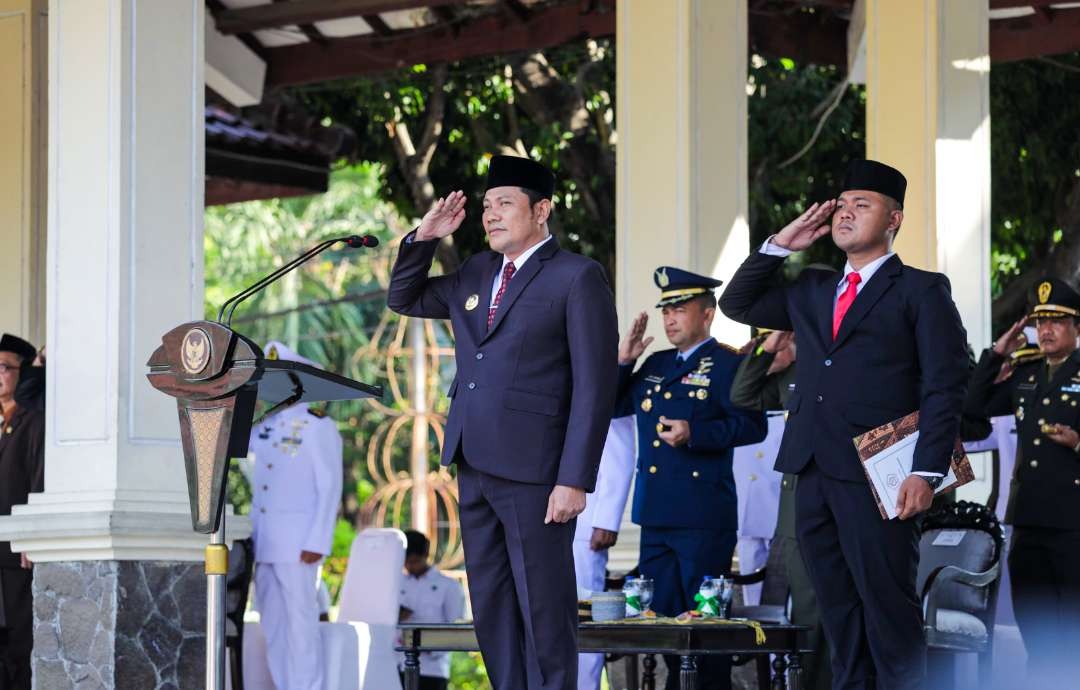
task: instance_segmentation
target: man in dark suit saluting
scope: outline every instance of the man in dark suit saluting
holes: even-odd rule
[[[852,162],[840,198],[814,205],[752,254],[735,274],[720,301],[722,312],[738,322],[795,332],[799,357],[795,391],[788,400],[789,418],[775,469],[799,475],[796,502],[797,539],[817,596],[832,656],[833,688],[920,688],[924,684],[926,656],[920,603],[915,589],[919,531],[915,516],[927,509],[946,471],[958,429],[967,376],[966,337],[945,276],[905,266],[890,248],[902,221],[906,180],[900,172],[875,161]],[[921,413],[912,471],[898,489],[898,520],[881,519],[854,446],[852,437],[917,410]],[[841,278],[834,272],[805,269],[793,284],[778,287],[775,278],[788,254],[805,249],[828,232],[848,259]]]
[[[575,517],[585,508],[585,493],[593,490],[614,403],[617,377],[618,332],[613,297],[600,265],[561,248],[547,230],[555,178],[544,166],[524,158],[496,156],[491,160],[482,220],[492,250],[469,257],[455,274],[428,278],[437,242],[459,228],[465,216],[465,196],[457,191],[438,201],[403,243],[389,283],[389,308],[407,316],[452,320],[458,373],[449,393],[452,401],[445,432],[443,463],[458,465],[460,516],[477,636],[494,690],[575,690],[577,666],[577,602],[572,547]]]

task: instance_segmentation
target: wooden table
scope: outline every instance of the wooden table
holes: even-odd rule
[[[800,690],[802,674],[800,654],[812,651],[806,645],[806,627],[793,625],[761,624],[767,640],[761,645],[756,644],[754,631],[751,627],[710,623],[585,623],[579,624],[578,649],[583,653],[662,654],[680,656],[680,690],[698,690],[697,657],[703,655],[748,655],[775,654],[773,690]],[[439,624],[403,623],[398,626],[402,637],[402,646],[397,649],[405,654],[404,668],[405,690],[419,690],[419,656],[422,651],[479,651],[472,623]]]

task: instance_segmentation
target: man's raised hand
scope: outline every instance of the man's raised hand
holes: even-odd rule
[[[1005,357],[1009,357],[1012,353],[1019,349],[1026,339],[1022,339],[1021,336],[1028,320],[1027,315],[1012,325],[1010,329],[997,340],[993,346],[993,350],[998,354]]]
[[[653,337],[644,337],[648,321],[648,316],[646,312],[641,312],[634,320],[629,330],[620,342],[618,357],[620,365],[626,365],[633,364],[644,352],[653,340]]]
[[[829,220],[836,207],[836,200],[829,200],[822,203],[815,203],[802,214],[771,238],[772,244],[791,251],[800,251],[806,249],[815,241],[824,235],[830,232]]]
[[[438,240],[450,235],[459,228],[465,217],[465,211],[466,197],[462,191],[454,191],[446,197],[438,199],[424,216],[415,236],[417,241]]]

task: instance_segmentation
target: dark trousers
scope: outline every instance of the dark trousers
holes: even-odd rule
[[[1012,597],[1016,620],[1028,655],[1027,664],[1030,680],[1046,682],[1046,687],[1059,684],[1061,679],[1080,677],[1080,531],[1014,527],[1008,561],[1010,570]]]
[[[544,524],[551,486],[527,484],[498,478],[475,469],[458,459],[460,520],[476,633],[493,690],[575,690],[577,679],[577,598],[572,546],[575,522]]]
[[[735,530],[720,530],[642,527],[639,566],[641,576],[654,579],[654,597],[651,608],[660,615],[674,616],[697,607],[694,599],[705,576],[717,576],[729,574],[737,537]],[[731,686],[731,661],[729,656],[700,656],[698,663],[701,690],[728,690]],[[668,672],[667,690],[676,690],[679,686],[679,658],[674,656],[665,656]]]
[[[447,690],[448,686],[448,679],[437,677],[421,675],[419,679],[419,690]],[[405,682],[403,671],[398,673],[403,687]]]
[[[796,539],[788,537],[776,536],[771,547],[780,549],[790,590],[791,600],[791,623],[810,627],[806,642],[814,653],[802,655],[801,660],[803,671],[803,686],[809,690],[828,690],[831,686],[831,665],[828,646],[819,614],[816,596]]]
[[[31,655],[33,647],[33,618],[32,571],[20,568],[0,568],[0,584],[6,624],[0,631],[0,690],[29,690],[31,686]]]
[[[833,689],[905,689],[924,688],[926,669],[926,648],[921,608],[916,592],[919,520],[883,520],[867,483],[844,481],[825,476],[812,461],[799,477],[796,499],[796,522],[799,545],[812,582],[832,656]]]

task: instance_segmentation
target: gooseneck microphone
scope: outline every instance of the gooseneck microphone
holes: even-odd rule
[[[327,240],[317,245],[237,294],[231,297],[222,304],[217,319],[218,323],[223,323],[226,327],[230,327],[233,314],[237,306],[245,300],[263,289],[312,258],[338,243],[344,243],[351,248],[373,248],[378,246],[379,242],[377,237],[370,235],[352,235]]]

